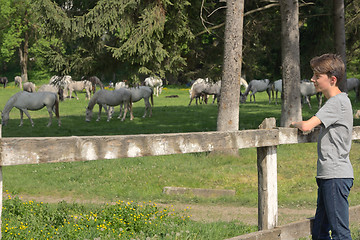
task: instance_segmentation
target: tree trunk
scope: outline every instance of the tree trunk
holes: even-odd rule
[[[244,0],[228,0],[227,3],[226,17],[225,34],[224,60],[221,87],[221,94],[218,108],[217,129],[219,131],[235,131],[239,129],[239,111],[240,89],[241,66],[242,62],[242,49],[243,27]]]
[[[20,62],[21,72],[21,76],[23,83],[28,81],[27,67],[28,61],[28,53],[29,37],[27,32],[25,32],[25,35],[23,44],[20,45],[19,50]]]
[[[346,46],[345,29],[345,25],[344,4],[344,0],[333,0],[334,23],[334,27],[335,47],[336,53],[340,55],[346,66]],[[342,82],[339,87],[341,91],[346,92],[348,91],[346,81],[342,81]],[[345,79],[343,80],[346,80],[346,75],[345,73]]]
[[[299,41],[299,24],[298,19],[299,13],[298,11],[299,5],[297,0],[281,0],[280,2],[282,29],[281,35],[282,53],[282,77],[283,75],[282,88],[282,104],[281,127],[288,127],[292,121],[301,121],[302,119],[301,103],[300,84],[300,64]]]

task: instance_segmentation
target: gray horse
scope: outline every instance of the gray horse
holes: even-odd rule
[[[360,84],[359,79],[355,78],[348,78],[347,81],[347,88],[348,92],[352,91],[353,90],[355,91],[356,95],[355,101],[358,101],[360,96],[360,90],[359,92]]]
[[[311,105],[310,100],[311,100],[311,96],[316,95],[318,102],[318,108],[320,108],[322,104],[322,96],[321,92],[316,92],[316,89],[313,82],[308,81],[310,80],[304,79],[303,79],[300,84],[300,92],[303,99],[302,100],[303,103],[307,103],[310,109],[311,109]]]
[[[152,115],[152,107],[150,106],[154,105],[153,102],[153,89],[147,86],[138,86],[140,87],[130,88],[129,89],[131,93],[131,99],[133,103],[136,102],[141,101],[139,100],[144,99],[145,107],[145,111],[143,116],[141,117],[145,118],[147,114],[148,111],[149,113],[149,117],[153,116]],[[123,110],[124,104],[120,104],[120,112],[118,118],[121,118],[121,115]],[[111,116],[113,113],[113,109],[111,109]],[[149,99],[151,100],[151,105],[149,100]],[[122,88],[117,88],[120,89]]]
[[[250,81],[248,86],[245,91],[240,97],[240,101],[241,103],[245,103],[248,95],[251,91],[250,98],[250,102],[252,102],[252,95],[254,99],[254,103],[256,102],[255,97],[255,93],[257,92],[261,92],[266,91],[268,95],[269,99],[269,103],[271,103],[271,99],[270,94],[271,87],[269,79],[266,79],[262,80],[252,80]]]
[[[97,121],[101,120],[100,119],[102,107],[104,107],[107,114],[107,121],[110,121],[111,117],[111,112],[108,107],[118,106],[124,102],[125,108],[123,117],[120,121],[124,121],[129,108],[130,114],[130,120],[133,120],[132,105],[131,93],[130,90],[123,88],[111,91],[103,89],[100,90],[95,93],[90,100],[87,108],[86,109],[86,116],[85,121],[91,121],[94,106],[97,104],[99,105],[99,111]]]
[[[22,91],[15,94],[9,99],[5,105],[4,109],[2,112],[2,125],[5,126],[9,119],[9,114],[12,108],[15,107],[19,109],[20,113],[20,123],[19,127],[23,125],[23,112],[28,117],[30,121],[32,126],[34,126],[34,123],[30,116],[28,110],[39,110],[46,106],[49,114],[49,122],[47,126],[50,126],[52,123],[52,113],[54,112],[58,120],[58,125],[61,125],[59,114],[59,101],[57,96],[55,93],[47,92],[37,92],[31,93],[24,91]]]
[[[84,81],[71,81],[67,86],[65,90],[69,92],[69,97],[71,100],[72,96],[73,91],[74,92],[77,100],[79,100],[79,99],[76,92],[79,92],[84,90],[85,88],[86,94],[86,99],[90,99],[90,94],[92,89],[92,85],[90,81],[86,80],[82,80]]]

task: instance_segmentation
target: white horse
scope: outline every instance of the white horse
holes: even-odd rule
[[[276,94],[275,104],[277,105],[278,96],[278,92],[282,93],[282,79],[278,79],[280,80],[277,80],[272,83],[271,83],[272,99],[274,102],[274,91]]]
[[[19,76],[15,76],[14,80],[15,86],[19,86],[20,89],[22,89],[22,78]]]
[[[126,88],[128,88],[128,86],[125,81],[120,81],[122,82],[117,82],[115,85],[115,89]]]
[[[348,78],[347,81],[347,88],[348,92],[352,91],[353,90],[355,91],[356,95],[355,101],[358,101],[360,96],[359,97],[360,93],[359,88],[360,88],[360,84],[359,79],[355,78]]]
[[[131,94],[130,90],[123,88],[111,91],[103,89],[101,89],[94,94],[90,100],[87,108],[86,109],[86,116],[85,121],[89,122],[91,120],[95,104],[99,104],[99,111],[97,121],[101,120],[100,119],[102,107],[104,107],[107,114],[107,121],[110,121],[111,117],[111,110],[107,107],[112,107],[117,106],[124,103],[124,113],[123,117],[120,121],[124,121],[129,108],[130,114],[130,120],[133,120],[134,117],[132,111],[132,103]]]
[[[207,100],[207,95],[203,94],[202,92],[205,87],[205,83],[206,83],[210,82],[208,78],[204,79],[202,78],[198,78],[192,85],[189,91],[190,99],[190,101],[189,106],[194,98],[195,98],[196,102],[196,106],[198,103],[198,99],[201,105],[202,101],[206,102]]]
[[[263,80],[252,80],[250,81],[248,86],[245,91],[243,95],[242,93],[240,97],[240,102],[243,103],[245,103],[249,92],[251,92],[250,97],[250,102],[252,102],[252,95],[254,99],[254,103],[256,102],[255,97],[255,93],[257,92],[261,92],[266,91],[268,95],[269,99],[269,103],[271,103],[270,90],[271,87],[269,79],[265,79]]]
[[[72,96],[73,91],[74,92],[77,100],[79,100],[79,99],[76,92],[78,91],[79,92],[84,90],[85,88],[86,94],[86,99],[90,99],[91,90],[94,89],[91,87],[93,87],[91,82],[87,80],[82,80],[84,81],[72,81],[68,84],[66,89],[65,90],[69,92],[69,97],[71,100]]]
[[[244,86],[245,89],[247,89],[248,85],[247,81],[243,78],[241,76],[240,81],[240,87],[243,86]]]
[[[20,110],[20,123],[19,127],[23,125],[23,112],[28,117],[30,121],[32,126],[34,126],[34,123],[30,116],[28,110],[39,110],[46,106],[49,114],[49,122],[47,126],[50,126],[52,123],[52,113],[53,111],[58,119],[58,125],[61,125],[59,114],[59,101],[57,96],[55,93],[47,92],[38,92],[30,93],[25,91],[21,91],[13,95],[7,102],[2,113],[2,125],[5,126],[9,119],[9,114],[12,108],[15,107]]]
[[[154,77],[149,77],[144,80],[144,85],[149,87],[154,88],[154,92],[158,98],[160,93],[161,94],[163,86],[163,82],[160,78]]]
[[[36,87],[34,83],[30,82],[25,82],[23,85],[23,91],[26,91],[32,93],[36,91]]]
[[[153,89],[147,86],[138,86],[140,87],[130,88],[129,89],[131,93],[131,97],[132,103],[140,101],[142,99],[144,99],[145,107],[145,111],[143,116],[141,117],[145,118],[147,114],[148,111],[149,113],[149,117],[153,116],[152,115],[152,107],[150,106],[154,105],[153,102]],[[123,105],[125,104],[120,104],[120,112],[118,118],[121,118],[121,116],[123,109]],[[113,108],[111,111],[111,116],[113,113]],[[151,100],[151,105],[149,100],[149,99]]]
[[[64,99],[63,93],[63,89],[58,87],[54,85],[48,84],[43,84],[38,90],[38,92],[52,92],[58,94],[60,102],[61,101],[65,100]]]
[[[49,81],[49,84],[54,85],[60,88],[64,89],[64,94],[63,92],[64,97],[67,97],[68,95],[68,91],[66,91],[68,84],[70,84],[72,81],[72,77],[68,75],[62,76],[58,76],[54,75],[54,77],[53,75]]]
[[[310,100],[311,100],[311,96],[316,95],[318,102],[318,108],[320,108],[322,104],[322,96],[320,92],[319,93],[317,92],[313,82],[308,81],[308,80],[305,79],[301,81],[300,86],[300,91],[301,95],[303,98],[303,102],[307,103],[310,109],[311,109],[311,105]]]

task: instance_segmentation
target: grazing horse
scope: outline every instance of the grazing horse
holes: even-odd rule
[[[207,95],[203,94],[202,92],[205,87],[205,83],[208,83],[208,78],[204,79],[200,78],[198,78],[192,85],[189,91],[190,99],[190,101],[189,106],[194,98],[195,98],[196,102],[196,106],[198,103],[198,99],[201,105],[202,101],[206,103],[207,101]]]
[[[160,93],[161,94],[163,86],[163,82],[160,78],[154,77],[149,77],[144,80],[144,85],[149,87],[154,88],[154,92],[158,98]]]
[[[15,86],[19,86],[20,89],[22,89],[22,78],[19,76],[15,76],[14,81]]]
[[[244,86],[245,89],[247,89],[248,85],[247,81],[243,78],[241,76],[240,81],[240,87],[243,86]]]
[[[359,79],[355,78],[348,78],[347,81],[347,88],[348,92],[352,91],[353,90],[355,91],[356,95],[355,101],[358,101],[360,96],[359,97],[360,93],[359,88],[360,88],[360,84]]]
[[[269,99],[269,103],[271,103],[270,90],[271,87],[269,79],[266,79],[262,80],[252,80],[250,81],[248,86],[245,91],[240,97],[240,101],[241,103],[245,103],[248,95],[251,90],[250,98],[250,102],[252,102],[252,95],[254,99],[254,103],[256,102],[255,97],[255,93],[257,92],[261,92],[266,91],[268,95]]]
[[[30,82],[25,82],[23,85],[23,91],[26,91],[32,93],[36,91],[36,87],[34,83]]]
[[[205,88],[201,92],[207,96],[209,95],[213,95],[213,100],[212,104],[214,104],[215,100],[217,100],[217,104],[218,103],[220,95],[221,85],[221,81],[219,81],[215,83],[209,83],[205,84]]]
[[[93,76],[89,77],[88,76],[84,76],[80,79],[83,80],[87,80],[91,82],[92,86],[92,92],[94,93],[96,92],[96,88],[97,84],[101,89],[104,89],[104,85],[101,81],[97,76]]]
[[[23,125],[23,112],[28,117],[33,128],[34,123],[29,114],[28,110],[39,110],[46,106],[49,114],[49,119],[48,128],[52,123],[52,117],[53,111],[58,119],[58,125],[61,125],[59,114],[59,101],[57,96],[55,93],[47,92],[38,92],[30,93],[25,91],[21,91],[13,95],[7,102],[2,112],[2,125],[5,126],[9,119],[9,114],[12,108],[15,107],[20,110],[20,123],[19,127]]]
[[[63,89],[58,87],[54,85],[49,84],[45,84],[39,87],[38,92],[52,92],[58,94],[60,102],[61,101],[65,100],[64,99],[63,93]]]
[[[145,118],[147,114],[148,111],[149,113],[149,117],[153,116],[152,115],[152,109],[151,105],[153,106],[153,89],[147,86],[138,86],[140,87],[130,88],[129,89],[131,93],[131,99],[133,103],[136,102],[141,101],[139,100],[144,99],[145,107],[145,111],[143,116],[141,117]],[[123,104],[120,104],[120,112],[118,118],[121,118],[121,116],[123,109]],[[111,114],[113,113],[113,109],[112,108]],[[151,104],[150,103],[149,99],[151,100]]]
[[[8,81],[7,77],[0,77],[0,84],[3,84],[3,88],[5,88],[8,82]]]
[[[76,99],[79,100],[79,99],[76,92],[79,91],[79,92],[84,90],[85,88],[86,94],[86,99],[90,99],[90,95],[92,87],[92,86],[91,82],[87,80],[82,80],[84,81],[72,81],[68,84],[66,89],[65,90],[69,92],[69,97],[71,100],[72,96],[73,91],[74,92],[76,96]]]
[[[123,88],[111,91],[103,89],[100,90],[95,93],[90,100],[87,108],[86,109],[86,116],[85,121],[89,122],[91,120],[95,104],[99,104],[99,111],[97,121],[101,120],[100,119],[102,107],[104,107],[107,114],[107,121],[110,121],[111,117],[111,111],[107,108],[110,107],[117,106],[124,103],[124,113],[123,117],[120,121],[124,121],[129,108],[130,114],[130,120],[133,120],[134,117],[132,111],[132,103],[131,94],[130,90]]]
[[[300,82],[300,92],[303,99],[303,102],[307,103],[310,109],[311,109],[311,105],[310,100],[311,100],[311,96],[316,95],[318,102],[318,108],[320,108],[322,104],[322,97],[321,92],[317,92],[313,82],[308,81],[310,80],[305,79]]]

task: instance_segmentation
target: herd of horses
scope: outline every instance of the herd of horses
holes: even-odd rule
[[[45,84],[40,87],[36,93],[36,84],[29,82],[22,83],[21,77],[17,76],[14,80],[15,84],[24,90],[13,95],[7,102],[1,114],[2,118],[2,126],[6,125],[9,119],[9,113],[14,107],[20,110],[20,126],[22,126],[24,113],[29,119],[33,127],[34,125],[28,110],[38,110],[46,106],[49,114],[49,121],[48,126],[52,125],[52,117],[54,112],[58,120],[58,125],[61,125],[59,114],[59,101],[63,101],[66,98],[72,98],[72,92],[78,100],[77,92],[86,90],[86,97],[89,101],[86,111],[85,121],[91,121],[93,108],[97,104],[99,107],[98,117],[96,121],[100,120],[102,108],[104,108],[107,115],[107,121],[110,121],[114,112],[114,106],[120,106],[120,113],[118,118],[124,121],[128,111],[130,114],[130,121],[134,118],[132,111],[132,103],[139,101],[144,98],[145,110],[143,117],[152,116],[153,95],[160,95],[163,85],[162,79],[155,77],[149,77],[144,80],[143,85],[129,88],[126,82],[117,82],[114,90],[108,90],[104,89],[104,85],[98,77],[94,76],[88,77],[84,77],[79,81],[73,81],[71,76],[54,76],[50,79],[49,84]],[[278,93],[282,91],[282,80],[280,79],[272,82],[268,79],[258,80],[251,80],[248,84],[245,79],[241,78],[240,85],[245,87],[244,93],[240,92],[240,103],[245,103],[249,94],[250,96],[250,102],[256,102],[255,95],[258,92],[266,92],[269,98],[269,103],[271,103],[271,95],[274,102],[274,93],[276,93],[275,104],[278,102]],[[213,96],[213,105],[215,100],[219,101],[221,86],[221,81],[215,82],[211,82],[207,77],[206,79],[198,78],[192,85],[189,91],[190,97],[190,101],[188,105],[195,99],[197,104],[202,102],[207,103],[209,94]],[[302,103],[307,103],[311,109],[310,99],[312,95],[316,95],[319,103],[318,107],[320,108],[322,103],[322,98],[321,94],[317,93],[313,83],[308,80],[302,80],[300,84],[300,91],[302,98]],[[347,83],[348,92],[354,90],[356,93],[356,100],[358,100],[360,95],[360,83],[358,78],[348,78]],[[6,77],[0,77],[0,83],[4,84],[4,89],[9,81]],[[96,91],[97,86],[101,89]]]
[[[154,88],[159,92],[162,88],[162,79],[151,77],[145,79],[144,86],[140,86],[129,88],[126,86],[117,88],[113,90],[108,90],[104,89],[104,84],[95,76],[84,78],[80,81],[73,81],[71,76],[54,76],[50,79],[49,84],[45,84],[40,87],[36,93],[35,88],[35,84],[28,82],[23,83],[17,76],[14,80],[15,84],[24,89],[10,97],[1,113],[1,122],[3,126],[7,125],[10,111],[15,107],[20,111],[20,126],[23,126],[23,114],[25,114],[29,119],[33,127],[34,123],[28,111],[38,110],[46,107],[49,114],[49,122],[47,126],[51,126],[54,112],[58,120],[58,125],[61,125],[59,113],[59,102],[67,97],[71,99],[73,91],[78,98],[76,92],[86,90],[86,97],[89,101],[86,111],[85,121],[90,121],[92,117],[92,110],[97,103],[99,107],[99,114],[97,120],[99,122],[102,108],[104,108],[108,116],[107,121],[111,119],[115,106],[120,106],[120,113],[119,117],[122,121],[125,119],[127,112],[130,112],[130,121],[134,118],[132,111],[132,103],[144,99],[145,109],[144,118],[147,116],[152,117],[152,111]],[[96,91],[96,86],[100,86],[100,90]],[[122,119],[121,117],[122,111],[124,112]],[[91,92],[94,95],[91,97]]]

